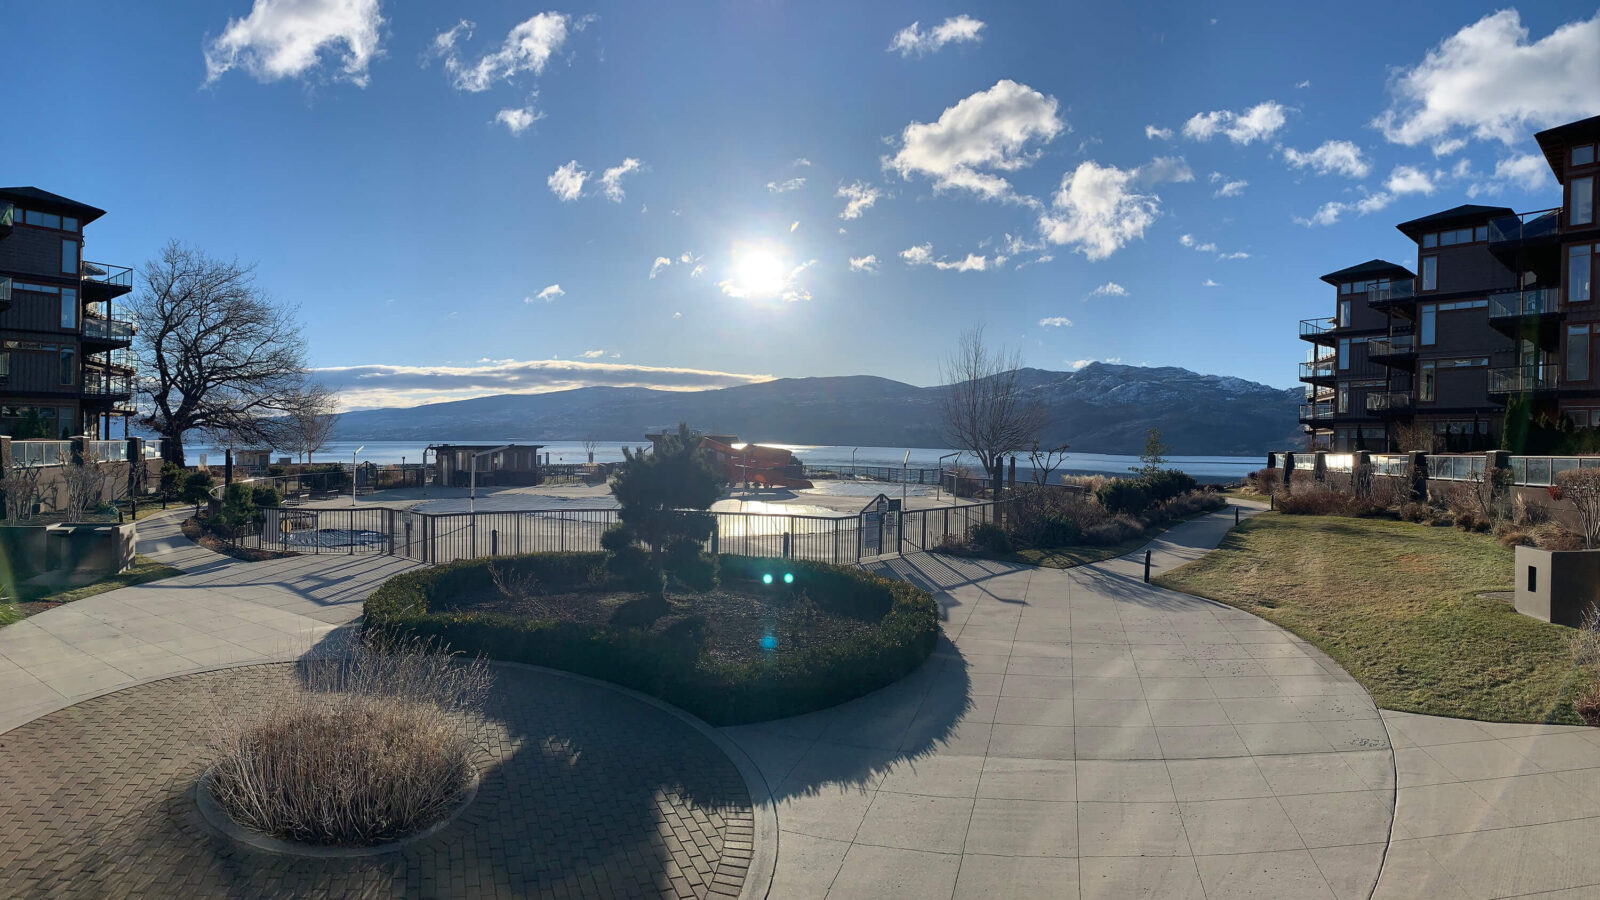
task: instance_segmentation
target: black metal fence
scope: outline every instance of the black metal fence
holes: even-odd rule
[[[427,513],[383,507],[317,508],[287,507],[263,509],[257,523],[234,534],[234,544],[252,549],[319,554],[373,553],[398,556],[430,565],[470,558],[540,552],[599,552],[601,535],[619,519],[617,509],[549,509],[487,512]],[[772,513],[712,512],[716,527],[704,549],[734,555],[801,559],[851,565],[865,558],[914,550],[934,549],[947,536],[963,537],[973,525],[995,521],[999,504],[990,502],[943,507],[827,516]]]
[[[836,479],[935,485],[939,483],[941,470],[937,468],[910,468],[890,466],[852,466],[848,465],[828,466],[801,466],[804,478],[816,480],[829,480]]]

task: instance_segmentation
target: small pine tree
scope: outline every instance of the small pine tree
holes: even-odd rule
[[[664,586],[665,555],[674,545],[702,541],[710,536],[714,521],[709,514],[693,512],[707,510],[721,495],[724,484],[700,448],[700,436],[692,432],[686,424],[680,424],[677,435],[665,435],[651,453],[624,448],[625,460],[611,485],[612,494],[620,505],[619,517],[629,536],[649,547],[651,564],[657,575],[655,593],[660,594]]]
[[[1144,449],[1140,456],[1142,465],[1138,467],[1131,467],[1130,471],[1145,477],[1152,476],[1160,472],[1167,462],[1166,455],[1171,449],[1162,442],[1160,429],[1152,426],[1148,431]]]

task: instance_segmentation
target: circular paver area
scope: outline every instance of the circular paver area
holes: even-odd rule
[[[207,726],[224,709],[237,709],[281,691],[299,689],[292,664],[222,670],[146,684],[88,701],[32,721],[0,737],[0,896],[355,897],[359,896],[676,897],[737,896],[750,860],[753,835],[751,799],[740,771],[712,741],[672,714],[602,686],[533,670],[498,666],[485,720],[478,727],[481,785],[469,808],[440,832],[389,854],[353,859],[289,857],[256,850],[217,835],[205,824],[193,801],[193,784],[208,763]]]

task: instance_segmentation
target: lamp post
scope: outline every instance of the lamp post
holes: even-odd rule
[[[942,477],[944,460],[954,457],[958,458],[962,451],[956,451],[956,452],[944,455],[938,458],[938,485],[936,488],[936,501],[940,499],[940,495],[942,491]],[[952,493],[954,498],[954,485]]]
[[[361,445],[352,452],[351,491],[351,504],[353,508],[356,504],[356,487],[357,461],[358,454],[364,449],[364,445]]]
[[[907,450],[904,455],[902,467],[902,522],[907,496],[909,450]]]
[[[857,475],[855,463],[856,453],[859,448],[853,448],[852,451],[851,459],[852,479],[856,478]]]

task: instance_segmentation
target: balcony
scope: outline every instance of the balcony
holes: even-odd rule
[[[1299,380],[1310,383],[1332,382],[1335,377],[1336,356],[1327,356],[1301,363],[1299,371]]]
[[[123,320],[109,319],[97,316],[85,315],[83,319],[82,335],[86,342],[100,343],[125,346],[131,342],[135,333],[134,324]]]
[[[1312,403],[1310,404],[1301,404],[1299,408],[1299,422],[1306,423],[1329,421],[1334,418],[1334,403]]]
[[[13,203],[9,201],[0,201],[0,239],[10,234],[14,222],[15,212],[15,208]]]
[[[1559,386],[1558,369],[1557,364],[1538,364],[1509,367],[1493,368],[1488,370],[1488,392],[1493,395],[1521,394],[1555,390]]]
[[[1414,391],[1391,391],[1389,392],[1371,392],[1366,395],[1366,407],[1368,412],[1381,416],[1392,415],[1409,415],[1414,410],[1415,402]]]
[[[126,375],[108,375],[93,371],[84,371],[81,393],[87,398],[124,399],[130,398],[133,391],[133,379]]]
[[[83,261],[80,265],[80,274],[82,278],[82,295],[85,303],[105,302],[128,293],[132,290],[132,272],[130,268],[95,262]]]
[[[1335,341],[1336,320],[1329,318],[1315,318],[1300,321],[1299,337],[1312,343],[1332,345]]]
[[[1384,338],[1371,338],[1366,343],[1368,359],[1386,366],[1410,369],[1416,354],[1416,346],[1414,336],[1410,334],[1397,334]]]
[[[1562,318],[1559,288],[1542,288],[1530,290],[1505,292],[1489,295],[1488,316],[1490,325],[1501,331],[1514,337],[1527,335],[1531,327],[1541,332],[1541,345],[1548,344],[1550,338],[1556,337],[1555,326]]]
[[[1414,281],[1391,281],[1387,287],[1375,288],[1367,292],[1367,301],[1370,308],[1379,309],[1410,306],[1415,304],[1416,300]]]
[[[1536,245],[1554,245],[1559,237],[1562,208],[1558,207],[1500,217],[1490,221],[1488,228],[1489,249],[1497,255],[1510,255],[1521,249]]]

